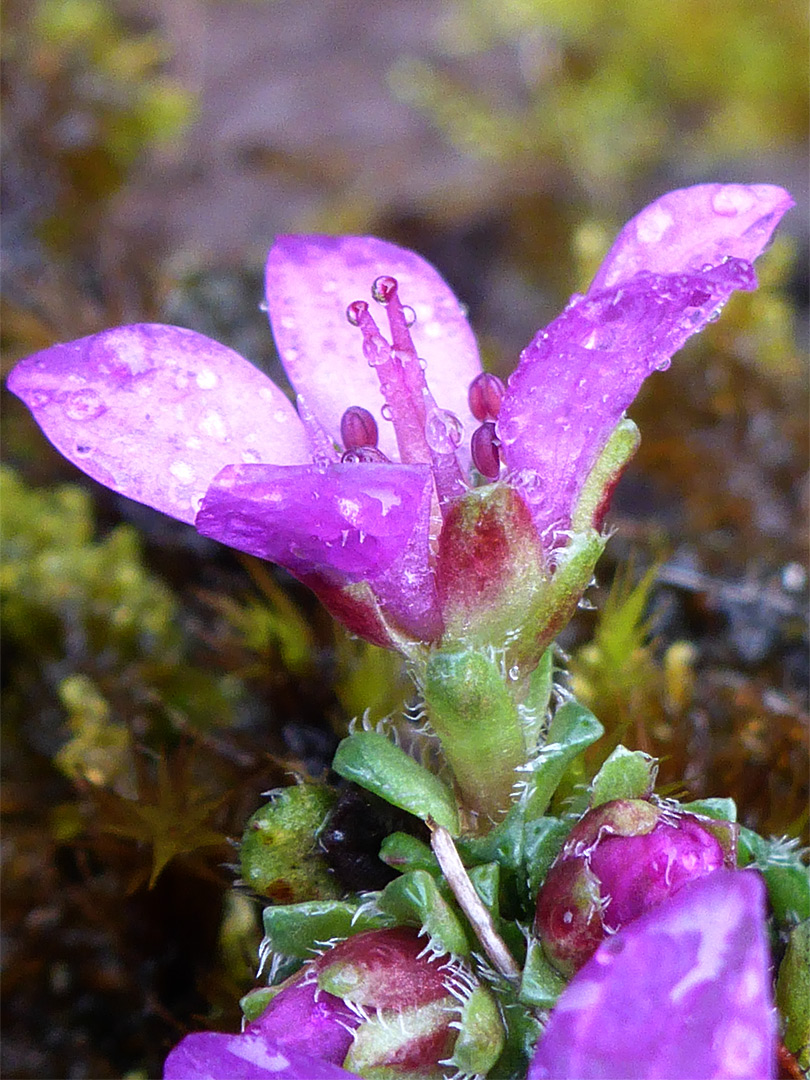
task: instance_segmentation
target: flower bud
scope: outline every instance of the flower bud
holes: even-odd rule
[[[697,816],[641,800],[613,800],[588,811],[573,829],[539,891],[534,929],[549,960],[564,974],[571,975],[588,960],[606,934],[612,933],[678,891],[684,884],[724,866],[732,868],[736,865],[736,825]]]

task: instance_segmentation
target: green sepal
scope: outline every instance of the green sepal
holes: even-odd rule
[[[801,1068],[806,1072],[810,1067],[810,920],[805,920],[793,928],[778,974],[776,996],[780,1012],[785,1022],[784,1039],[785,1046],[796,1058]]]
[[[407,1056],[409,1043],[418,1046],[420,1041],[429,1039],[436,1031],[448,1028],[448,1011],[457,1009],[457,1003],[454,998],[448,997],[426,1005],[401,1009],[396,1014],[396,1018],[373,1017],[363,1023],[355,1030],[354,1038],[343,1064],[343,1068],[368,1080],[405,1080],[409,1077],[417,1078],[396,1065],[397,1061]],[[434,1072],[419,1071],[417,1076],[426,1078],[439,1077],[443,1074],[438,1069]],[[451,1034],[448,1030],[448,1043]]]
[[[242,879],[252,890],[277,902],[293,903],[322,898],[338,898],[340,890],[317,846],[317,837],[336,801],[335,793],[326,787],[306,783],[281,789],[269,803],[257,810],[247,822],[240,847],[240,866]]]
[[[553,967],[547,958],[539,941],[533,938],[529,943],[519,991],[519,1000],[527,1006],[543,1009],[551,1009],[567,984],[567,980]]]
[[[256,988],[240,998],[239,1003],[246,1021],[251,1022],[257,1019],[265,1010],[271,1001],[282,989],[278,986]]]
[[[551,722],[544,745],[536,757],[526,768],[528,775],[526,789],[522,797],[525,802],[527,819],[543,816],[557,788],[571,763],[589,746],[604,734],[604,728],[592,713],[576,700],[568,700],[557,709]]]
[[[342,939],[364,931],[390,926],[394,923],[388,915],[374,910],[367,897],[365,903],[334,900],[322,900],[290,905],[279,905],[265,908],[263,914],[265,938],[273,952],[302,959],[309,958],[321,951],[323,942],[335,939]]]
[[[592,782],[590,804],[592,808],[615,799],[646,799],[652,794],[658,769],[658,760],[640,750],[632,751],[619,744],[605,761]]]
[[[554,860],[559,853],[569,833],[573,823],[571,819],[567,820],[555,817],[541,817],[532,819],[526,822],[524,833],[524,856],[526,871],[525,877],[529,892],[529,897],[533,901]]]
[[[518,707],[524,734],[524,740],[529,756],[533,756],[538,747],[538,741],[548,718],[548,711],[553,689],[554,657],[552,648],[547,648],[541,657],[537,667],[527,676],[524,696]]]
[[[500,665],[494,657],[481,652],[437,650],[429,656],[423,676],[423,691],[430,722],[441,740],[444,752],[469,808],[495,818],[510,805],[510,796],[516,779],[515,770],[525,759],[525,745],[521,721]]]
[[[576,532],[592,527],[599,528],[609,498],[624,469],[640,444],[640,434],[635,422],[625,417],[616,425],[599,457],[584,483],[572,516],[572,530]]]
[[[505,1041],[505,1032],[498,1007],[492,995],[487,988],[478,985],[462,1007],[459,1030],[450,1063],[460,1073],[465,1075],[486,1076],[501,1055]]]
[[[394,869],[402,873],[414,870],[424,870],[436,877],[441,876],[441,871],[438,861],[428,845],[410,834],[399,832],[395,832],[386,837],[381,846],[379,856],[382,861]]]
[[[479,897],[497,921],[500,915],[499,891],[500,885],[500,866],[496,861],[472,867],[468,872],[471,881]]]
[[[392,804],[413,814],[423,820],[430,818],[457,837],[459,830],[458,810],[454,796],[446,785],[383,735],[375,732],[359,732],[344,739],[338,746],[332,766],[339,775],[358,784]]]
[[[424,929],[430,941],[435,944],[437,951],[460,956],[468,955],[471,947],[462,922],[440,890],[436,880],[427,871],[415,870],[406,873],[388,884],[379,896],[378,905],[381,911],[389,916],[398,924],[412,925]]]
[[[712,797],[703,799],[680,803],[680,807],[687,812],[733,823],[737,821],[737,808],[733,799],[725,797]]]
[[[738,846],[738,858],[740,867],[752,865],[759,869],[765,879],[771,906],[776,921],[781,927],[790,926],[810,918],[810,872],[802,860],[800,850],[784,840],[767,840],[747,828],[740,827]]]

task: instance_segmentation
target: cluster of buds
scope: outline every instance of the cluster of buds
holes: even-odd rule
[[[607,802],[587,812],[572,830],[548,874],[538,896],[534,927],[548,959],[561,973],[570,976],[586,962],[605,938],[674,894],[688,882],[723,867],[735,868],[737,825],[683,812],[641,799],[620,799]]]
[[[266,1007],[238,1036],[203,1033],[188,1035],[171,1053],[165,1064],[164,1080],[200,1080],[204,1077],[246,1076],[245,1061],[252,1063],[251,1080],[272,1080],[273,1076],[296,1080],[328,1080],[351,1073],[381,1080],[415,1077],[438,1077],[452,1073],[485,1074],[498,1058],[503,1045],[503,1029],[498,1008],[490,994],[455,958],[434,952],[413,929],[399,928],[363,932],[331,947],[279,987]],[[269,992],[256,991],[261,1001]]]

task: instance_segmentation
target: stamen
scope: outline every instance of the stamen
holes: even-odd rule
[[[492,480],[497,479],[500,473],[499,441],[496,434],[495,424],[491,422],[484,422],[473,434],[471,440],[471,455],[475,468],[485,477]]]
[[[502,400],[506,389],[502,380],[495,375],[483,371],[470,384],[468,395],[470,409],[475,418],[481,422],[497,420]]]
[[[374,416],[366,409],[360,406],[351,406],[343,415],[341,422],[341,437],[346,450],[350,451],[360,447],[376,447],[378,443],[378,428]]]

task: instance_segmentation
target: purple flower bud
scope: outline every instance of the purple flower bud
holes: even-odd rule
[[[613,800],[586,813],[572,831],[539,891],[534,928],[550,961],[565,974],[570,975],[589,959],[604,936],[617,930],[678,891],[684,884],[724,866],[736,866],[736,825],[675,811],[643,800]]]
[[[482,475],[489,479],[497,479],[500,473],[500,457],[498,449],[499,443],[496,433],[495,424],[491,422],[485,422],[474,432],[471,441],[471,454],[474,465]]]

